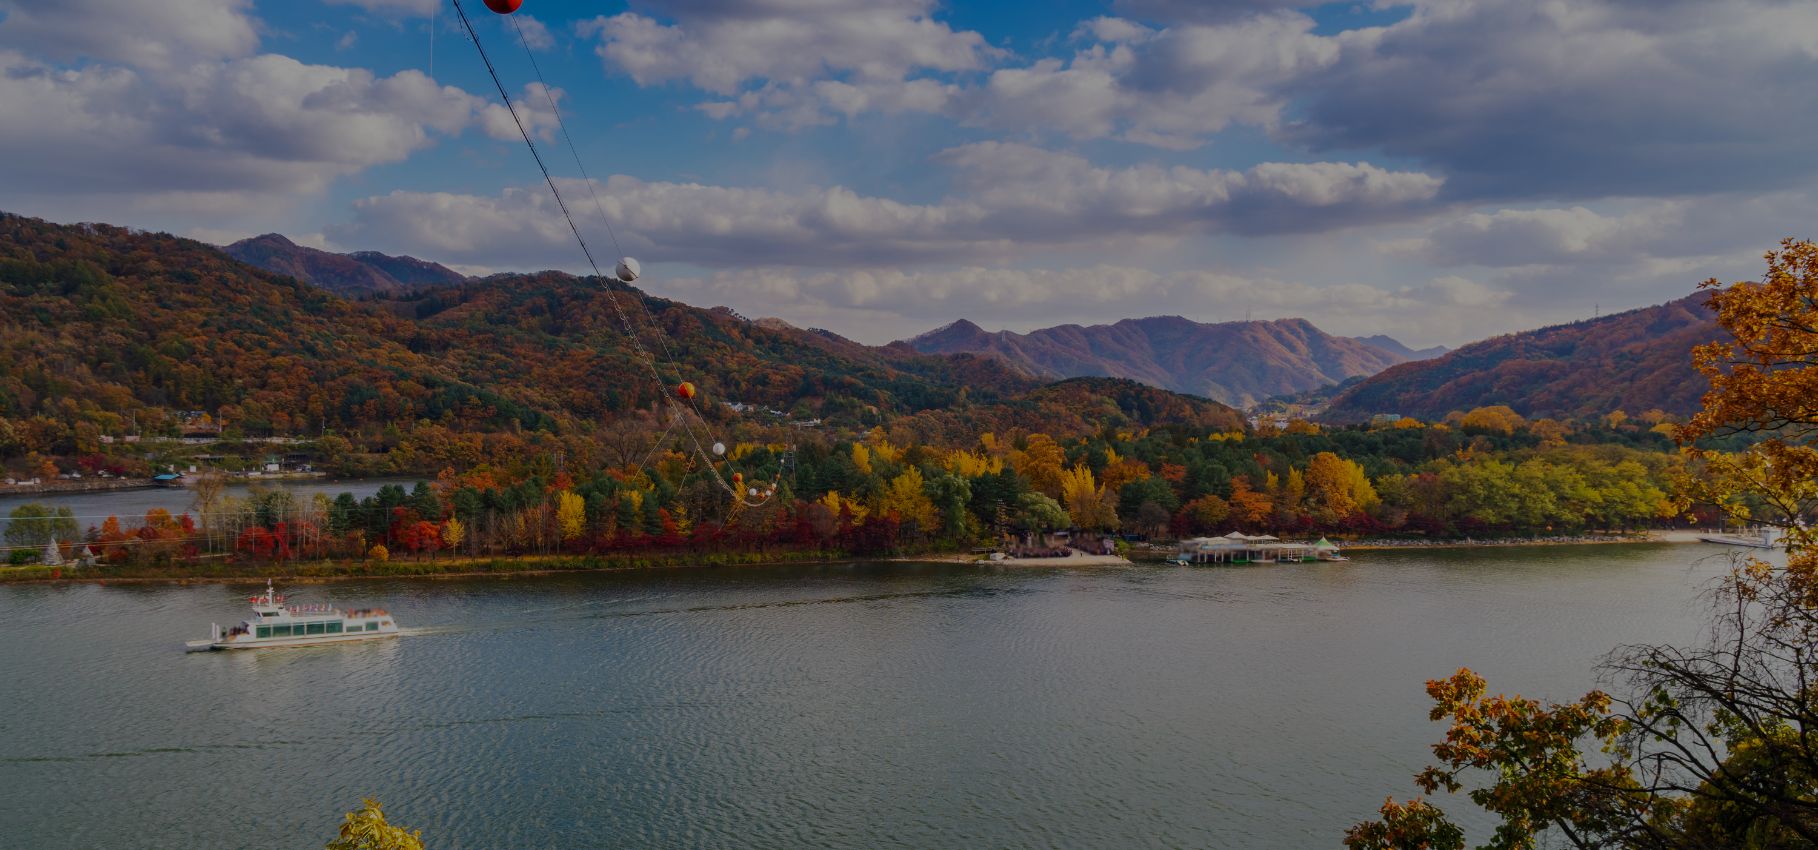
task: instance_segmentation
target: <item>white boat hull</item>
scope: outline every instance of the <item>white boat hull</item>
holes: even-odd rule
[[[387,631],[294,637],[255,639],[232,641],[191,641],[186,644],[189,651],[234,650],[292,647],[372,640],[398,637],[400,631]]]

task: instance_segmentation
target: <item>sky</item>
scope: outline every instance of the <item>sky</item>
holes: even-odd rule
[[[508,112],[448,0],[0,0],[0,210],[65,222],[101,220],[221,243],[274,230],[312,247],[416,255],[471,273],[588,267],[517,129],[530,131],[602,267],[624,254],[641,260],[646,290],[701,306],[723,305],[882,344],[965,318],[995,330],[1175,314],[1202,321],[1304,317],[1334,334],[1389,334],[1415,346],[1449,344],[1681,298],[1702,280],[1758,278],[1762,253],[1786,236],[1818,237],[1818,4],[1801,0],[1392,0],[1321,4],[1268,0],[529,0],[510,18],[461,0],[517,109]]]

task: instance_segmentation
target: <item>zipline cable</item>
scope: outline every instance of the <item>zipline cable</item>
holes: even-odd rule
[[[603,283],[609,279],[600,269],[591,249],[579,228],[548,167],[485,49],[476,29],[459,0],[451,0],[463,26],[474,45],[500,97],[550,189],[560,211],[596,278]],[[767,491],[750,490],[750,496],[756,499],[761,492],[763,498],[754,502],[747,500],[747,492],[741,492],[726,481],[715,466],[713,458],[687,421],[685,411],[678,418],[697,453],[706,463],[706,468],[718,485],[740,502],[753,507],[767,503],[775,494],[788,459],[780,460],[777,474]],[[656,359],[643,344],[632,321],[608,284],[608,297],[633,346],[651,373],[661,395],[672,407],[682,411],[692,410],[706,425],[706,420],[691,398],[688,407],[679,406],[666,390],[668,386],[657,368]],[[558,110],[554,110],[554,99],[538,68],[537,72],[564,136],[578,163],[579,156]],[[616,234],[612,229],[590,179],[585,179],[615,247],[619,247]],[[528,53],[529,47],[521,27],[513,22]],[[652,317],[651,322],[661,340],[664,336]],[[675,364],[672,356],[670,363],[673,369]]]

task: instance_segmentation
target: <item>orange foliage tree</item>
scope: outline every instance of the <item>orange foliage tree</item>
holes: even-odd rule
[[[1818,245],[1790,239],[1769,255],[1764,280],[1722,287],[1712,280],[1710,303],[1731,339],[1698,347],[1695,365],[1712,383],[1703,408],[1679,434],[1704,470],[1695,496],[1732,510],[1766,509],[1787,532],[1785,566],[1756,558],[1742,559],[1714,590],[1713,620],[1704,641],[1686,646],[1636,646],[1614,653],[1607,673],[1629,693],[1621,700],[1598,690],[1574,702],[1555,704],[1488,694],[1484,680],[1467,670],[1428,684],[1433,720],[1452,720],[1444,741],[1432,748],[1438,762],[1415,778],[1425,792],[1458,791],[1477,776],[1487,780],[1468,797],[1501,820],[1487,848],[1535,848],[1545,838],[1576,848],[1780,850],[1818,846],[1818,558],[1812,534],[1801,522],[1812,517],[1818,481]],[[1430,802],[1389,800],[1376,819],[1353,827],[1345,841],[1354,850],[1460,850],[1464,834]],[[1699,438],[1740,430],[1765,437],[1745,452],[1724,456],[1695,447]]]

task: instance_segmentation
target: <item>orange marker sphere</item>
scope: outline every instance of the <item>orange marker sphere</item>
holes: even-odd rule
[[[743,483],[743,477],[742,473],[734,473],[731,480],[735,483]]]
[[[685,400],[693,399],[696,395],[696,387],[690,382],[682,382],[676,389],[676,394],[678,398]]]

